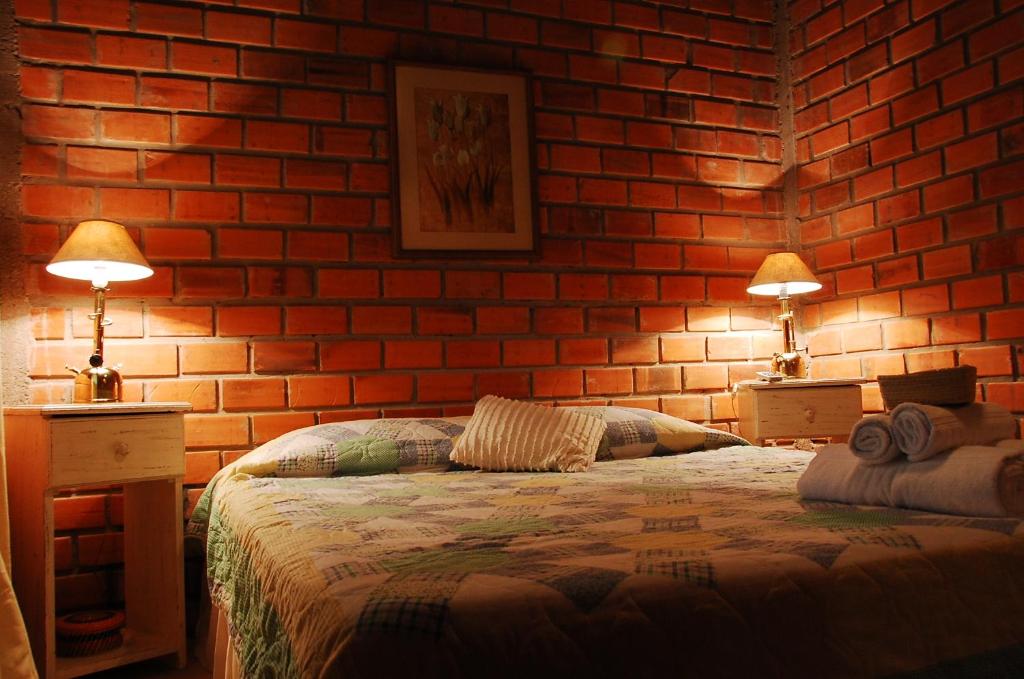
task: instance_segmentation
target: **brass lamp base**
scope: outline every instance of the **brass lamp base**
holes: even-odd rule
[[[802,379],[806,377],[807,373],[807,367],[806,362],[800,352],[794,351],[795,352],[775,353],[771,361],[771,371],[783,375],[785,379]]]
[[[119,402],[123,400],[122,379],[117,370],[99,365],[94,365],[80,371],[69,368],[76,373],[73,392],[73,403],[86,403]],[[96,356],[90,357],[90,362],[94,362]]]
[[[780,294],[781,313],[778,317],[782,325],[783,335],[783,352],[774,354],[771,363],[771,371],[784,375],[784,379],[802,379],[807,377],[807,365],[801,351],[797,347],[796,343],[794,317],[789,305],[789,294],[784,290]]]

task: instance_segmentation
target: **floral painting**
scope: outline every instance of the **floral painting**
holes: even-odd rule
[[[532,252],[537,248],[530,78],[525,73],[444,66],[398,63],[392,69],[392,134],[397,196],[392,200],[396,255],[402,256],[435,255],[461,256]]]
[[[415,93],[417,156],[421,180],[419,186],[421,228],[426,231],[481,232],[510,232],[514,230],[512,203],[512,183],[510,171],[510,143],[508,119],[508,97],[502,94],[416,88]]]

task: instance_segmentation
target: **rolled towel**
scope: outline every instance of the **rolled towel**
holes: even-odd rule
[[[988,445],[1000,440],[1013,438],[1016,433],[1016,421],[1009,411],[997,404],[978,402],[961,407],[949,408],[911,403],[905,403],[898,406],[891,412],[893,433],[897,445],[911,462],[919,462],[947,450],[969,445]]]
[[[844,443],[826,446],[811,462],[797,484],[797,490],[803,499],[866,505],[899,507],[969,516],[1024,517],[1024,440],[1001,441],[997,446],[966,446],[934,456],[923,462],[896,461],[882,465],[863,465]]]
[[[894,439],[892,428],[892,418],[886,415],[872,415],[863,418],[855,424],[851,432],[849,444],[851,451],[865,464],[872,465],[883,464],[894,460],[902,454]]]

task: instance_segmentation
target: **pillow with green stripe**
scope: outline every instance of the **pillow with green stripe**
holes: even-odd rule
[[[607,427],[597,454],[597,461],[629,459],[713,449],[730,446],[750,445],[748,441],[736,435],[647,409],[615,406],[580,406],[576,408],[604,420]]]

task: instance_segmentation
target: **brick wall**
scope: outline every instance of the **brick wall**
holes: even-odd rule
[[[825,286],[818,303],[804,309],[814,376],[867,376],[970,364],[978,367],[983,397],[1024,413],[1022,342],[1024,331],[1024,128],[1024,9],[1020,0],[843,0],[839,2],[803,0],[790,3],[790,43],[799,192],[799,241]],[[869,408],[882,408],[876,387],[867,390]]]
[[[67,399],[71,388],[64,364],[82,365],[89,349],[88,286],[47,275],[42,268],[74,222],[93,216],[126,223],[157,273],[148,281],[114,285],[107,361],[123,363],[128,400],[189,400],[187,475],[191,499],[221,464],[285,431],[317,422],[364,417],[465,413],[483,393],[544,400],[630,403],[725,427],[734,417],[727,386],[752,374],[778,346],[770,308],[747,297],[746,283],[767,252],[786,247],[772,3],[758,0],[696,0],[668,3],[592,0],[481,0],[456,3],[396,0],[241,0],[233,4],[103,0],[16,0],[24,121],[22,227],[32,334],[28,367],[29,399],[39,402]],[[537,260],[392,260],[385,61],[387,57],[533,70],[542,251]],[[101,494],[61,498],[56,512],[62,605],[77,606],[118,585],[102,567],[120,559],[118,496]]]

